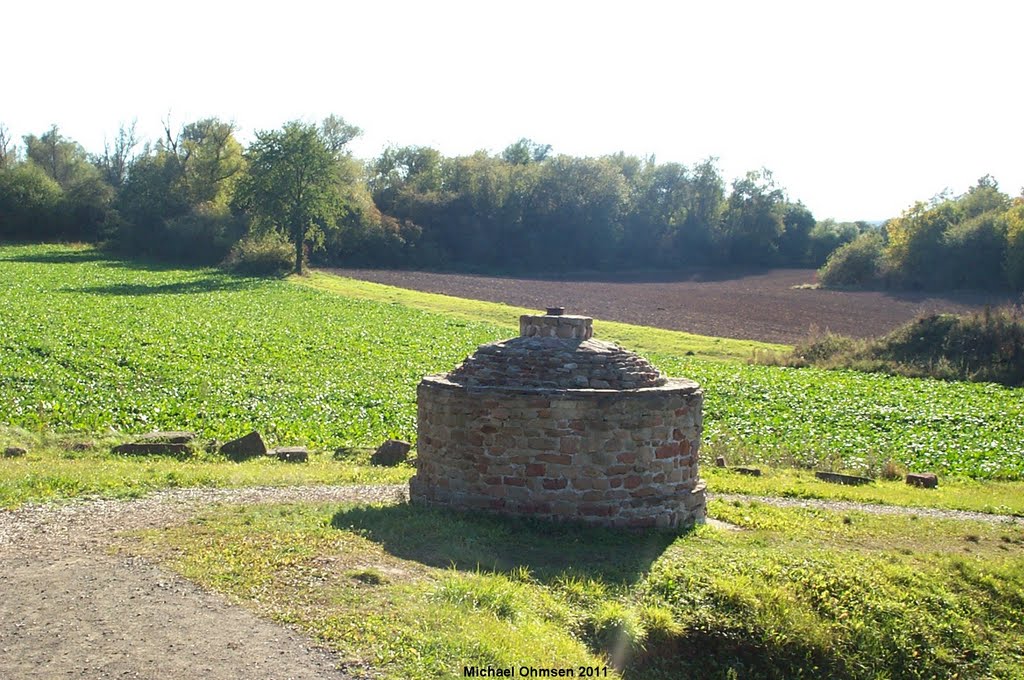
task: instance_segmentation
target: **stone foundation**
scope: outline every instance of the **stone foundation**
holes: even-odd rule
[[[702,391],[694,381],[667,378],[663,385],[633,389],[549,389],[532,387],[468,386],[440,376],[427,376],[418,386],[418,443],[417,472],[410,482],[410,497],[415,502],[620,527],[674,527],[703,522],[705,515],[705,486],[699,479],[697,459],[702,427]]]

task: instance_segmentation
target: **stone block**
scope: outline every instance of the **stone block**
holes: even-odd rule
[[[388,439],[380,445],[371,457],[371,464],[379,466],[395,466],[405,461],[412,445],[408,442],[392,439]]]
[[[260,434],[255,431],[253,431],[244,436],[230,441],[221,446],[220,453],[229,458],[236,460],[244,459],[266,455],[267,451],[266,445]]]
[[[938,476],[934,473],[907,473],[905,480],[908,485],[924,488],[937,488],[938,484]]]

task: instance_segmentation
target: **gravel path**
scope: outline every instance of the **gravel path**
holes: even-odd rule
[[[110,550],[119,531],[176,526],[212,503],[399,501],[406,499],[406,486],[370,486],[171,490],[130,501],[87,501],[56,505],[28,505],[13,511],[0,511],[0,679],[9,680],[28,678],[63,679],[150,678],[157,679],[197,677],[213,680],[347,679],[340,658],[294,630],[262,619],[239,606],[141,558],[113,555]],[[1024,523],[1024,518],[960,511],[736,495],[714,495],[721,500],[757,501],[765,504],[982,521]]]
[[[177,525],[209,503],[311,502],[396,500],[405,498],[405,487],[348,487],[245,488],[240,490],[200,489],[173,490],[130,501],[94,501],[57,505],[26,506],[14,511],[0,511],[0,677],[4,680],[39,679],[177,678],[286,680],[349,678],[339,667],[341,659],[294,630],[259,618],[249,611],[162,568],[138,558],[112,555],[109,549],[119,531]]]

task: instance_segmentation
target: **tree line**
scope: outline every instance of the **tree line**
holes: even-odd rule
[[[887,287],[907,289],[938,289],[1024,290],[1024,194],[1014,198],[1001,191],[995,179],[986,175],[964,194],[955,196],[946,191],[927,201],[918,201],[899,216],[886,222],[878,232],[865,233],[834,251],[820,272],[821,283],[834,287]]]
[[[638,268],[673,268],[695,264],[820,266],[834,249],[871,230],[868,224],[818,221],[799,200],[792,200],[764,168],[727,183],[713,158],[689,166],[622,154],[586,158],[553,153],[551,147],[523,138],[500,152],[448,157],[427,146],[392,147],[366,163],[353,157],[348,146],[361,130],[334,115],[318,124],[291,122],[276,130],[263,131],[244,149],[233,124],[213,117],[175,127],[167,120],[160,140],[142,143],[132,125],[124,125],[100,153],[91,153],[53,127],[39,135],[26,135],[19,146],[0,125],[0,238],[10,240],[73,240],[98,242],[122,252],[193,263],[217,263],[236,252],[270,252],[301,269],[308,256],[316,263],[469,269],[484,271],[543,271]]]

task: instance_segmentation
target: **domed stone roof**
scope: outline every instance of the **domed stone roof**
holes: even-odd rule
[[[476,352],[446,376],[449,381],[469,386],[514,387],[558,389],[600,389],[623,390],[666,385],[666,378],[645,359],[615,344],[592,339],[592,319],[580,316],[568,316],[557,313],[540,316],[525,315],[520,318],[521,337],[480,346]]]

